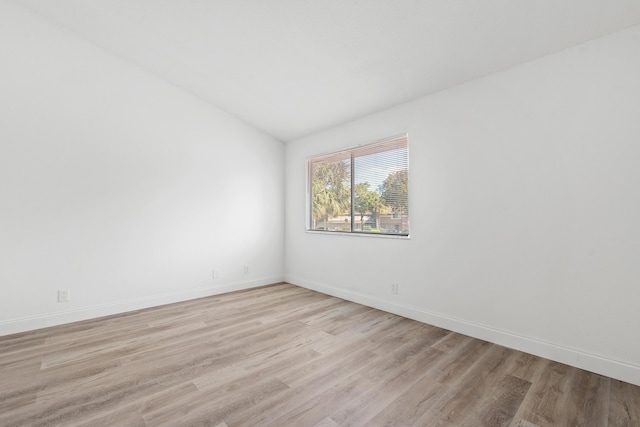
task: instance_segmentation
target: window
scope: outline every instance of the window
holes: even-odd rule
[[[408,139],[406,134],[359,147],[313,158],[308,161],[309,181],[308,191],[310,211],[309,230],[405,236],[409,236],[408,163]]]

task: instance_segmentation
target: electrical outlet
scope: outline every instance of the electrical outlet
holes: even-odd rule
[[[391,294],[396,295],[398,294],[398,284],[392,284],[391,287]]]
[[[244,274],[249,274],[249,266],[244,266],[243,269]]]
[[[214,269],[213,272],[213,276],[212,276],[214,280],[220,279],[219,278],[219,271]]]
[[[70,300],[70,290],[68,289],[64,289],[62,290],[58,290],[58,302],[69,302]]]

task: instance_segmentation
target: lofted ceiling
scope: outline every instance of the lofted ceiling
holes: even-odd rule
[[[640,23],[640,0],[54,0],[12,0],[91,42],[207,101],[283,141],[289,141],[325,128],[489,74]]]

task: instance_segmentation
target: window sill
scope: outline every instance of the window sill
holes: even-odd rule
[[[365,233],[353,232],[333,231],[315,230],[311,230],[307,229],[305,233],[310,234],[335,235],[348,236],[370,238],[397,239],[404,240],[410,240],[410,235],[380,234],[382,233]]]

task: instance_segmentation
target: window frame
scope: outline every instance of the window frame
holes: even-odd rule
[[[367,237],[410,239],[410,207],[409,150],[409,133],[404,133],[339,150],[308,157],[306,161],[306,198],[305,202],[306,222],[306,232],[310,233]],[[381,149],[379,147],[402,140],[406,154],[407,188],[407,207],[406,211],[407,225],[406,233],[400,232],[377,232],[357,230],[355,226],[356,213],[355,208],[355,172],[356,168],[354,160],[359,157],[363,157],[368,149],[377,152],[391,151],[395,148]],[[339,159],[349,160],[350,178],[350,207],[349,230],[326,230],[313,228],[313,161],[332,157]]]

